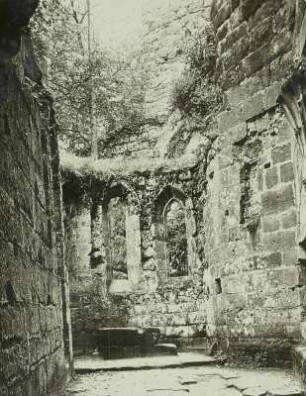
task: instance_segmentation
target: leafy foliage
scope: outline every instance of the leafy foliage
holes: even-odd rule
[[[126,204],[125,200],[120,197],[116,197],[111,199],[108,210],[110,221],[111,243],[111,251],[113,274],[114,279],[127,279],[128,275],[127,268],[126,233]]]
[[[170,274],[172,276],[182,276],[188,274],[187,253],[187,243],[186,232],[185,217],[185,213],[184,209],[181,204],[176,201],[172,201],[169,205],[167,209],[166,218],[166,224],[168,237],[167,240],[167,244],[169,256],[169,261],[171,269]]]
[[[189,116],[201,117],[205,117],[218,109],[222,104],[222,92],[215,77],[216,63],[216,44],[215,37],[212,26],[207,25],[202,29],[196,29],[186,46],[186,66],[180,79],[174,85],[172,93],[172,102],[173,108],[180,110],[182,114]]]
[[[46,82],[55,99],[55,108],[60,128],[60,138],[65,148],[78,155],[89,156],[92,150],[92,145],[96,144],[101,150],[105,141],[118,132],[131,133],[136,134],[143,124],[143,86],[144,76],[140,65],[121,55],[115,55],[108,51],[92,44],[93,48],[89,53],[86,21],[87,17],[86,9],[76,5],[73,0],[42,0],[32,26],[33,36],[42,66],[48,69]],[[93,139],[93,130],[97,136],[96,142]]]

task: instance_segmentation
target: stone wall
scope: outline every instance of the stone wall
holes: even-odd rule
[[[305,19],[295,9],[305,12],[304,2],[262,0],[216,1],[212,3],[211,18],[217,39],[218,59],[217,73],[224,92],[224,108],[196,130],[173,159],[155,166],[156,158],[146,159],[147,170],[129,170],[130,161],[126,161],[124,170],[114,169],[114,179],[101,184],[102,195],[108,193],[111,183],[126,183],[138,199],[130,201],[134,216],[138,214],[141,234],[141,265],[137,265],[139,280],[133,284],[113,282],[108,269],[107,244],[101,247],[101,273],[108,283],[111,292],[125,295],[128,312],[126,325],[160,327],[165,335],[173,339],[178,335],[186,335],[189,343],[198,334],[207,337],[212,348],[224,351],[231,360],[261,365],[288,365],[295,349],[300,372],[305,370],[305,164],[305,67],[303,59],[305,52]],[[150,103],[162,103],[161,109],[152,105],[152,117],[161,121],[156,130],[160,136],[154,150],[161,155],[167,155],[168,144],[178,131],[171,120],[179,120],[179,114],[169,116],[167,104],[169,84],[163,85],[164,73],[168,76],[171,59],[178,63],[180,58],[165,49],[159,38],[163,24],[163,18],[152,19],[148,36],[152,37],[150,51],[152,71],[163,80],[153,88]],[[182,201],[185,205],[190,276],[185,279],[167,277],[166,241],[161,209],[173,196]],[[170,49],[176,49],[169,31]],[[95,167],[102,169],[100,176],[103,180],[103,161]],[[192,158],[193,162],[186,164],[186,158]]]
[[[203,293],[201,269],[201,264],[197,256],[195,244],[195,222],[191,200],[195,193],[191,174],[192,170],[183,168],[169,172],[160,171],[116,177],[111,183],[110,187],[104,186],[100,191],[101,196],[90,200],[103,209],[97,210],[87,209],[86,227],[83,222],[84,214],[69,217],[69,204],[67,208],[67,246],[70,253],[68,259],[70,271],[73,275],[71,290],[73,298],[72,311],[72,320],[75,344],[78,349],[87,343],[85,339],[93,330],[93,322],[87,321],[87,317],[79,313],[82,308],[81,300],[86,299],[87,289],[86,282],[96,283],[98,278],[101,294],[108,288],[109,292],[106,303],[113,307],[102,315],[98,321],[94,317],[99,316],[89,301],[86,309],[92,309],[92,317],[97,327],[129,326],[143,328],[156,327],[160,329],[163,338],[176,342],[180,347],[191,346],[196,343],[206,348],[206,298]],[[188,265],[188,273],[184,276],[170,276],[170,266],[167,255],[167,243],[163,236],[165,232],[163,219],[161,214],[172,199],[177,199],[182,203],[185,213]],[[127,257],[128,279],[116,279],[112,274],[111,242],[109,238],[109,229],[104,225],[111,221],[104,202],[109,202],[109,198],[115,196],[114,190],[122,196],[126,196],[128,208],[126,227]],[[87,241],[82,259],[77,253],[87,240],[91,240],[91,246]],[[91,253],[95,245],[94,257],[99,258],[96,265],[92,266]],[[63,191],[72,191],[72,183],[67,181]],[[69,229],[73,229],[73,235],[68,236]],[[114,302],[113,296],[121,297]],[[81,234],[81,239],[74,238]]]
[[[292,63],[292,39],[295,27],[295,6],[294,2],[283,0],[277,3],[271,0],[243,0],[239,1],[231,0],[220,1],[214,0],[212,4],[211,16],[216,32],[218,43],[218,72],[223,82],[223,87],[225,91],[232,87],[238,87],[245,80],[246,95],[252,89],[258,92],[261,87],[268,86],[274,81],[278,81],[287,74]],[[231,105],[234,98],[229,98]]]
[[[69,319],[67,278],[63,258],[63,232],[61,212],[61,191],[56,129],[52,108],[52,100],[40,84],[40,73],[36,66],[35,59],[32,52],[31,39],[26,35],[20,36],[19,28],[26,25],[29,18],[35,7],[34,2],[1,2],[1,19],[5,9],[7,31],[1,30],[0,101],[0,135],[1,145],[0,168],[0,252],[1,257],[0,284],[0,320],[1,324],[0,337],[0,394],[4,396],[9,395],[49,395],[65,382],[69,374],[72,356]],[[20,46],[22,51],[17,55]]]
[[[218,339],[224,349],[229,350],[235,357],[271,365],[289,359],[292,348],[299,341],[303,294],[304,290],[303,269],[299,266],[296,232],[297,213],[296,208],[294,161],[294,135],[277,101],[284,78],[288,73],[292,64],[292,41],[294,26],[292,4],[284,1],[281,5],[271,1],[229,1],[223,2],[213,1],[212,16],[218,40],[219,70],[226,96],[228,110],[219,114],[215,121],[215,130],[218,137],[215,143],[217,153],[208,166],[207,203],[204,214],[206,223],[209,227],[207,231],[206,255],[208,263],[206,282],[209,290],[219,289],[219,293],[209,298],[207,334]]]

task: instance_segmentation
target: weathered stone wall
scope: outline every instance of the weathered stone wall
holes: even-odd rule
[[[176,343],[182,349],[186,348],[189,349],[195,346],[201,349],[207,349],[206,330],[207,315],[206,312],[206,299],[201,296],[195,287],[191,279],[187,279],[171,278],[164,287],[159,287],[157,291],[130,295],[131,307],[129,311],[130,317],[127,323],[131,326],[142,328],[156,327],[161,330],[162,339]]]
[[[33,2],[1,2],[1,12],[6,9],[6,35],[1,33],[0,98],[0,137],[1,145],[0,168],[0,253],[1,257],[0,284],[1,301],[0,306],[0,394],[4,396],[9,395],[50,395],[58,386],[63,384],[68,376],[72,355],[71,348],[67,282],[67,278],[63,258],[63,232],[61,212],[61,191],[56,129],[52,108],[52,100],[39,83],[40,74],[36,66],[31,47],[31,40],[26,34],[21,37],[21,53],[17,55],[19,47],[19,27],[25,26],[35,7]],[[14,35],[10,41],[10,33]]]
[[[299,370],[305,370],[305,208],[305,111],[305,67],[291,84],[286,80],[300,64],[305,53],[305,19],[294,8],[305,11],[304,2],[261,0],[221,1],[212,1],[211,17],[218,42],[218,63],[217,72],[224,91],[225,101],[224,109],[197,130],[175,155],[176,161],[161,165],[159,169],[154,171],[154,158],[146,171],[128,171],[128,167],[113,179],[114,183],[126,182],[137,197],[134,214],[139,216],[141,236],[141,266],[137,267],[140,279],[133,285],[112,282],[106,267],[101,273],[110,283],[110,292],[125,295],[128,311],[126,324],[138,326],[156,326],[161,328],[164,334],[174,338],[178,335],[192,337],[198,334],[208,337],[210,345],[226,352],[230,358],[255,364],[274,365],[286,364],[291,360],[294,347],[301,344],[297,349]],[[152,98],[147,102],[152,104],[152,119],[159,120],[153,128],[160,137],[154,151],[164,155],[168,144],[178,131],[174,126],[179,119],[178,113],[171,117],[167,106],[169,82],[165,77],[180,58],[177,53],[163,51],[164,45],[159,39],[163,24],[163,18],[152,19],[149,36],[153,39],[149,45],[152,69],[161,81],[152,88]],[[184,191],[190,276],[184,279],[167,279],[164,230],[157,203],[159,199],[161,208],[170,199],[174,186],[178,197]],[[101,249],[101,269],[108,262],[105,244]],[[184,166],[186,158],[191,156],[197,160],[193,165]],[[176,49],[169,30],[169,48]],[[109,186],[106,182],[102,188],[104,194],[108,193]],[[162,104],[161,108],[154,105],[155,101]]]
[[[292,38],[295,26],[295,2],[283,0],[277,3],[271,0],[242,0],[238,1],[232,0],[219,1],[213,0],[211,16],[216,32],[218,43],[218,71],[223,82],[223,87],[226,91],[231,87],[237,87],[241,82],[250,79],[245,84],[247,88],[259,91],[261,87],[269,86],[273,81],[277,81],[282,78],[289,72],[289,68],[292,63]],[[245,94],[249,94],[246,89]]]
[[[299,341],[303,289],[302,270],[299,265],[296,235],[296,202],[294,180],[294,136],[277,102],[281,90],[282,80],[286,75],[292,62],[292,38],[294,27],[292,4],[287,2],[276,3],[272,1],[253,1],[227,2],[213,1],[212,16],[218,40],[219,70],[226,96],[228,110],[219,114],[215,121],[215,131],[218,137],[214,144],[217,152],[208,167],[207,203],[204,214],[207,227],[207,241],[205,249],[209,268],[206,277],[207,287],[212,294],[209,299],[207,332],[210,336],[219,339],[223,349],[229,350],[236,357],[268,364],[276,364],[290,358],[291,348]]]
[[[86,245],[86,250],[82,256],[81,264],[72,281],[71,289],[73,298],[72,319],[75,345],[79,348],[88,346],[86,339],[93,330],[93,321],[96,327],[130,326],[142,328],[156,327],[160,329],[162,337],[175,342],[182,347],[195,344],[206,346],[206,298],[203,294],[201,264],[197,256],[195,244],[195,221],[191,203],[195,193],[191,171],[187,168],[165,172],[161,171],[123,176],[119,176],[111,184],[111,188],[104,186],[100,200],[95,196],[94,202],[103,207],[103,202],[108,200],[109,194],[113,196],[112,190],[122,191],[117,185],[127,187],[128,216],[132,221],[133,225],[126,224],[128,279],[115,279],[111,274],[111,259],[108,254],[112,242],[108,240],[108,229],[102,224],[110,220],[103,218],[98,222],[95,213],[103,214],[103,210],[91,210],[91,230],[87,219],[85,228],[82,219],[84,215],[69,218],[69,210],[67,206],[67,236],[70,228],[74,230],[72,235],[67,240],[67,246],[70,252],[68,259],[72,275],[75,270],[75,263],[80,261],[77,257],[77,252],[85,241],[91,238],[92,246]],[[186,234],[188,245],[188,275],[184,276],[170,277],[170,267],[165,255],[167,247],[161,236],[163,232],[163,223],[159,215],[173,197],[182,200],[186,216]],[[112,309],[104,312],[106,317],[102,317],[98,320],[94,319],[99,308],[95,308],[89,302],[86,309],[92,309],[92,321],[89,321],[79,313],[82,308],[81,300],[86,298],[87,289],[85,284],[91,277],[94,284],[99,276],[101,290],[105,290],[109,286],[109,298],[112,302]],[[102,257],[97,266],[92,267],[90,257],[93,245],[95,245],[95,257]],[[112,296],[122,296],[115,303]],[[71,190],[66,184],[64,191]],[[132,242],[133,245],[129,254],[129,246]],[[172,194],[173,187],[178,195]],[[75,235],[81,235],[79,242]],[[140,261],[136,260],[139,255]]]

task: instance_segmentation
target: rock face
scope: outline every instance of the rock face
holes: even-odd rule
[[[0,15],[5,9],[6,27],[1,31],[0,48],[1,59],[0,74],[0,139],[1,143],[0,178],[0,250],[1,254],[0,287],[1,302],[0,307],[0,337],[1,347],[0,368],[1,376],[0,395],[44,395],[49,394],[65,381],[68,375],[71,358],[70,326],[68,311],[68,293],[63,256],[63,236],[61,206],[61,191],[58,153],[56,135],[56,126],[53,116],[51,99],[41,86],[36,69],[30,38],[26,36],[18,37],[20,28],[26,25],[35,7],[35,1],[3,1],[1,5]],[[21,41],[21,54],[16,56],[13,61],[9,58],[17,53],[20,39]],[[9,35],[14,31],[13,38]]]
[[[126,160],[124,170],[115,170],[112,182],[129,186],[130,209],[139,219],[137,238],[141,237],[141,243],[134,245],[134,252],[141,252],[141,258],[130,264],[138,275],[131,284],[122,282],[116,284],[111,275],[111,261],[107,254],[109,242],[104,227],[100,228],[101,273],[113,295],[121,293],[127,302],[126,322],[138,326],[159,326],[164,335],[186,337],[191,344],[199,333],[207,338],[209,343],[226,352],[229,358],[254,364],[273,365],[288,365],[294,345],[301,344],[296,350],[297,365],[303,372],[305,365],[305,243],[306,239],[305,162],[305,120],[304,116],[305,68],[304,62],[305,46],[305,2],[261,0],[257,1],[214,0],[208,15],[214,27],[218,51],[217,72],[225,97],[225,107],[204,126],[200,126],[183,148],[183,154],[176,153],[173,161],[165,161],[156,166],[157,158],[146,159],[147,167],[136,169],[132,159]],[[155,10],[149,17],[147,39],[148,51],[146,55],[156,81],[147,92],[147,114],[159,124],[152,127],[149,133],[156,130],[156,144],[151,152],[160,152],[160,146],[167,152],[169,137],[176,134],[175,128],[170,129],[171,118],[168,105],[169,91],[169,76],[175,76],[180,62],[172,33],[180,30],[177,22],[191,19],[198,13],[197,2],[184,2],[184,6],[179,8],[179,2],[171,1],[161,6],[157,1]],[[164,208],[175,198],[185,207],[189,274],[185,280],[177,278],[174,282],[168,275],[167,238],[164,221]],[[97,202],[102,202],[112,186],[105,180]],[[171,22],[165,24],[162,16],[166,9]],[[201,6],[201,15],[207,11],[205,2]]]

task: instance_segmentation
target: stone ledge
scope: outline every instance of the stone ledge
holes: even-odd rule
[[[177,356],[170,356],[144,358],[122,359],[114,361],[106,361],[100,358],[94,357],[84,357],[75,359],[74,369],[77,374],[85,374],[102,371],[121,371],[142,370],[166,368],[190,367],[195,366],[217,365],[218,360],[203,354],[182,353]]]

